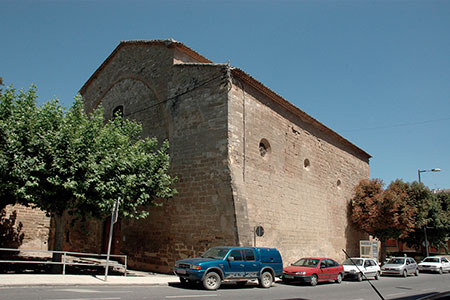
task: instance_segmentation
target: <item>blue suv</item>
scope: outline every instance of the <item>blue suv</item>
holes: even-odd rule
[[[174,272],[180,279],[180,283],[198,282],[202,282],[205,289],[211,290],[215,290],[219,288],[222,282],[228,282],[233,281],[239,284],[245,285],[248,280],[258,280],[260,286],[264,288],[269,288],[273,283],[275,278],[281,276],[283,272],[283,265],[281,256],[278,250],[274,248],[233,247],[214,247],[207,250],[204,254],[197,258],[179,260],[175,263]]]

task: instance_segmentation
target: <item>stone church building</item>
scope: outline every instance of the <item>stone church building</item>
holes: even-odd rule
[[[176,187],[178,194],[160,207],[151,207],[148,219],[138,221],[122,221],[117,242],[121,252],[129,256],[130,265],[145,269],[165,272],[170,271],[176,259],[198,255],[212,245],[253,245],[279,248],[286,265],[303,256],[321,255],[343,260],[342,248],[358,254],[359,240],[365,237],[349,225],[348,208],[353,188],[361,179],[369,178],[369,161],[370,155],[298,108],[240,69],[226,64],[214,63],[181,43],[173,40],[122,41],[81,89],[86,111],[91,112],[101,105],[109,119],[119,109],[125,117],[142,123],[145,136],[156,136],[159,140],[168,139],[170,143],[171,174],[178,177]],[[264,229],[264,235],[255,239],[254,228],[260,224]]]
[[[253,245],[278,248],[286,265],[304,256],[327,256],[341,261],[345,258],[341,249],[346,249],[355,255],[359,255],[359,240],[368,238],[349,223],[348,210],[354,187],[362,179],[368,179],[370,155],[286,100],[239,68],[213,62],[181,43],[173,40],[122,41],[84,85],[81,89],[86,111],[91,112],[102,105],[107,118],[111,118],[116,111],[121,111],[124,117],[142,123],[144,135],[168,140],[170,144],[171,174],[178,177],[175,187],[179,193],[173,198],[165,201],[163,206],[149,208],[150,215],[144,220],[122,220],[115,228],[114,252],[128,255],[129,267],[160,272],[170,272],[176,259],[200,255],[208,247],[220,245]],[[76,230],[67,233],[65,248],[70,251],[105,252],[108,223],[92,222],[88,236]],[[264,236],[255,238],[254,228],[260,225],[264,228]]]

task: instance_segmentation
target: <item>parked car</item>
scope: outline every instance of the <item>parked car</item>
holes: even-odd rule
[[[413,258],[407,257],[393,257],[384,265],[381,268],[382,275],[399,275],[405,277],[411,274],[418,276],[419,272],[418,266],[416,262]]]
[[[438,256],[429,256],[425,258],[418,264],[418,266],[420,271],[438,272],[440,274],[447,271],[450,272],[450,262],[446,257]]]
[[[283,270],[283,265],[281,256],[278,250],[274,248],[233,247],[214,247],[207,250],[204,254],[197,258],[178,260],[175,264],[174,273],[179,276],[181,283],[198,282],[202,282],[204,287],[209,290],[215,290],[219,288],[222,282],[229,281],[236,282],[243,285],[249,280],[258,280],[261,287],[266,288],[270,287],[276,277],[281,277]]]
[[[329,258],[311,257],[303,258],[283,269],[283,273],[282,280],[287,283],[294,281],[307,282],[314,287],[318,282],[325,281],[334,281],[338,283],[341,283],[344,273],[344,269],[342,265],[333,260]]]
[[[375,260],[371,258],[348,258],[343,262],[344,272],[344,277],[355,279],[362,282],[363,277],[373,277],[377,280],[379,279],[381,271],[379,266]]]

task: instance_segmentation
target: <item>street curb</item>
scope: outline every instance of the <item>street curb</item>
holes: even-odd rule
[[[166,286],[171,284],[180,283],[174,276],[159,276],[137,277],[132,277],[112,276],[108,277],[108,281],[104,281],[104,276],[86,276],[62,275],[22,275],[16,274],[8,275],[0,274],[0,288],[13,287],[49,286],[57,287],[58,286],[129,286],[133,285],[140,286]]]
[[[100,283],[96,284],[90,283],[58,283],[60,284],[54,283],[41,283],[21,284],[0,284],[0,289],[3,288],[11,288],[18,287],[23,288],[40,286],[47,287],[51,287],[74,286],[168,286],[173,282],[170,282],[166,283],[139,283],[135,284],[131,283]]]

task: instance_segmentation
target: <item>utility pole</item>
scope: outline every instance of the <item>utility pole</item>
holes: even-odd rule
[[[427,227],[425,223],[424,228],[424,246],[426,250],[426,256],[429,256],[429,245],[427,235]],[[434,168],[430,170],[422,170],[418,169],[418,178],[420,184],[421,182],[421,178],[420,174],[424,172],[438,172],[442,171],[438,168]]]
[[[105,281],[107,281],[108,272],[110,256],[111,248],[113,233],[113,228],[118,219],[119,205],[120,203],[118,198],[117,200],[113,206],[110,225],[109,240],[108,244],[107,257],[105,268]]]

